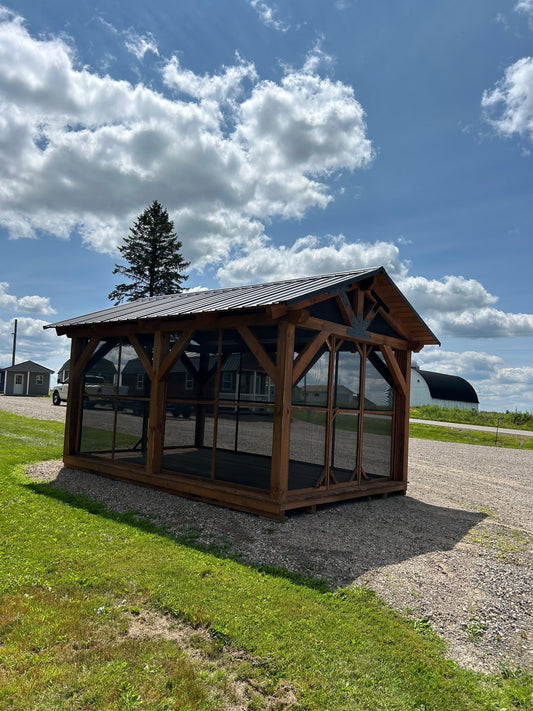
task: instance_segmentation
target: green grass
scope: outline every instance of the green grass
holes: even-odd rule
[[[411,408],[410,415],[412,418],[487,426],[495,427],[499,426],[504,428],[513,429],[533,430],[533,414],[526,412],[508,412],[504,413],[468,410],[457,408],[444,408],[433,405]]]
[[[465,444],[474,444],[486,446],[529,450],[533,450],[533,437],[516,435],[504,435],[498,433],[497,441],[494,433],[471,430],[428,425],[423,424],[411,423],[409,429],[410,437],[417,438]]]
[[[0,414],[0,708],[33,711],[102,709],[191,710],[230,708],[265,709],[426,711],[530,709],[533,678],[517,669],[488,676],[462,670],[444,656],[443,645],[426,625],[417,627],[383,605],[370,591],[359,588],[330,591],[316,581],[306,581],[283,572],[250,567],[232,558],[231,552],[201,550],[191,538],[178,540],[132,513],[120,516],[85,498],[60,491],[49,484],[30,482],[23,474],[28,463],[61,456],[63,425]],[[187,623],[182,641],[154,634],[133,638],[125,634],[131,622],[145,608],[166,617],[168,624]]]

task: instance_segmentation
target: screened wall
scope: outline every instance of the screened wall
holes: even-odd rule
[[[216,330],[194,335],[166,375],[162,471],[269,490],[274,440],[274,415],[276,388],[272,373],[267,373],[237,330]],[[324,340],[292,388],[288,482],[288,490],[352,485],[357,486],[364,480],[390,477],[394,392],[393,383],[383,358],[376,348],[350,340],[330,337]],[[152,363],[154,335],[135,335],[135,344],[127,337],[103,338],[83,371],[83,393],[79,453],[142,465],[146,465],[150,410],[151,378],[142,362]],[[261,343],[272,364],[276,363],[277,329],[252,329],[253,337]],[[295,363],[317,335],[312,331],[297,328],[293,357]],[[181,332],[169,333],[168,350],[180,339]]]

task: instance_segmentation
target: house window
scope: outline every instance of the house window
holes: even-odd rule
[[[22,385],[23,383],[23,375],[21,374],[16,374],[15,377],[15,384],[18,385]]]
[[[193,390],[194,382],[193,377],[191,374],[187,372],[185,376],[185,389],[188,390]]]
[[[144,382],[145,378],[144,374],[137,374],[137,382],[136,386],[137,390],[142,390],[144,387]]]
[[[44,376],[41,374],[37,374],[36,377],[36,384],[39,385],[43,385],[44,383]]]
[[[226,393],[235,391],[235,386],[236,382],[235,373],[233,372],[223,372],[222,374],[221,387],[221,391]]]

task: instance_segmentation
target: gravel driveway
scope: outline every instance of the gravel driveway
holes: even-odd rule
[[[314,514],[296,513],[279,522],[225,509],[67,469],[59,461],[36,464],[28,473],[31,477],[55,482],[59,487],[88,495],[116,511],[138,510],[177,533],[187,532],[202,543],[216,542],[238,552],[244,561],[273,564],[327,580],[332,587],[356,584],[369,586],[392,607],[409,616],[421,630],[429,625],[448,643],[448,654],[464,667],[486,671],[516,666],[533,669],[533,617],[531,597],[533,586],[533,452],[411,439],[410,448],[408,496],[361,500],[324,507]],[[0,397],[0,408],[43,419],[64,419],[65,406],[54,407],[45,399]]]

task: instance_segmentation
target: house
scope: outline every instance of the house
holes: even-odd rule
[[[275,518],[283,517],[286,511],[364,496],[406,492],[411,354],[438,340],[381,267],[268,283],[147,298],[45,326],[71,338],[69,394],[63,459],[67,466],[205,501]],[[97,372],[105,359],[116,366],[115,386],[101,396],[84,387],[84,378]],[[319,389],[317,400],[301,398],[308,385]],[[188,416],[176,416],[186,404]]]
[[[3,393],[4,391],[5,377],[5,370],[6,369],[0,368],[0,393]]]
[[[467,409],[478,411],[479,401],[475,390],[469,382],[458,376],[451,375],[422,370],[415,363],[412,370],[410,396],[412,407],[428,405],[436,405],[441,407]]]
[[[4,395],[48,396],[50,391],[50,377],[54,371],[31,361],[26,361],[4,369],[5,378],[4,387]]]
[[[117,374],[117,370],[116,365],[109,360],[102,359],[97,370],[98,372],[95,371],[91,374],[103,377],[106,383],[112,384],[116,384]],[[61,367],[58,371],[57,378],[57,383],[64,383],[69,380],[70,370],[70,358]]]

